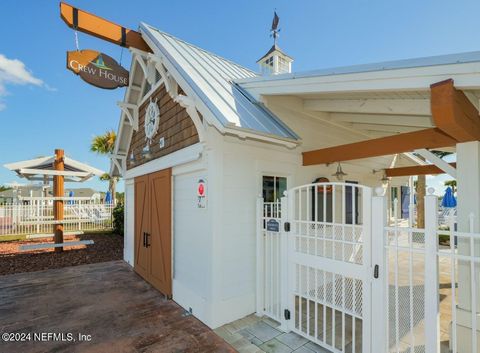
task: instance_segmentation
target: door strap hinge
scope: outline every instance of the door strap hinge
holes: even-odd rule
[[[286,309],[284,311],[284,316],[285,320],[289,320],[291,319],[291,315],[290,310]]]
[[[290,224],[290,222],[285,222],[284,225],[284,231],[286,232],[290,232],[290,227],[291,229]]]

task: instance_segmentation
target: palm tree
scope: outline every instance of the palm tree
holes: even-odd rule
[[[456,192],[457,182],[456,180],[448,180],[444,182],[444,186],[450,186],[452,189],[452,193],[454,194]]]
[[[112,153],[114,149],[116,138],[116,133],[112,130],[102,135],[98,135],[93,138],[91,143],[90,150],[98,154],[104,155],[108,155]],[[100,180],[109,182],[109,190],[113,201],[115,201],[116,189],[116,185],[118,181],[118,177],[114,177],[107,173],[100,176]]]

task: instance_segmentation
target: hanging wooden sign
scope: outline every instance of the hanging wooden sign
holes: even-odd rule
[[[77,74],[86,82],[97,87],[105,89],[114,89],[119,87],[128,86],[129,82],[129,72],[117,63],[114,59],[107,55],[94,50],[67,51],[67,68]]]

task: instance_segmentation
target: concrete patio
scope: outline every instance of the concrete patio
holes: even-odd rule
[[[202,323],[187,313],[173,301],[163,299],[162,295],[133,272],[122,260],[102,263],[62,268],[58,269],[2,276],[0,283],[0,332],[5,333],[31,333],[32,337],[24,342],[0,342],[0,352],[116,352],[235,352],[235,350]],[[51,338],[47,341],[34,340],[33,334],[46,334],[49,333],[64,333],[63,339],[57,340]],[[67,334],[72,334],[71,340]]]

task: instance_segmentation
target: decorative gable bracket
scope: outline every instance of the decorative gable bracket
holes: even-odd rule
[[[117,168],[122,177],[123,176],[125,171],[126,171],[126,157],[125,155],[115,154],[110,154],[110,156],[109,156],[112,162]]]
[[[149,53],[133,48],[129,48],[133,55],[133,59],[138,63],[148,83],[152,86],[155,84],[155,63],[152,59],[153,55],[149,55]]]
[[[138,129],[138,106],[134,104],[120,101],[116,103],[121,109],[124,113],[129,123],[133,128],[136,132]]]
[[[154,55],[150,54],[149,55],[149,60],[153,62],[156,70],[159,72],[162,78],[165,85],[165,87],[167,91],[172,98],[173,100],[178,94],[178,85],[177,83],[172,77],[163,64],[162,59]]]
[[[195,105],[195,101],[191,98],[184,95],[178,94],[174,97],[172,97],[174,101],[184,107],[192,120],[196,128],[199,138],[200,143],[205,141],[205,129],[203,123],[197,110]]]

